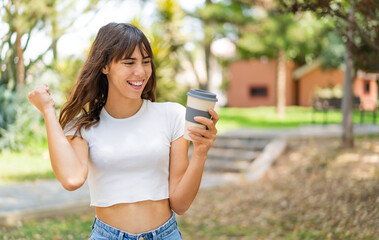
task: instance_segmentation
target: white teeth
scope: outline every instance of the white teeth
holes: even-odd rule
[[[143,83],[143,81],[134,82],[130,81],[127,82],[130,83],[132,85],[137,86],[141,86]]]

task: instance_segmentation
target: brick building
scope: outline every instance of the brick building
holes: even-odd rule
[[[276,69],[277,65],[276,60],[262,60],[252,59],[247,61],[241,61],[230,64],[229,69],[229,85],[227,93],[228,101],[228,106],[233,107],[275,106],[276,97],[275,87],[276,81]],[[338,85],[343,86],[344,72],[338,69],[327,70],[323,70],[319,62],[297,68],[291,61],[286,62],[286,105],[311,106],[316,88],[324,88],[333,87]],[[369,74],[359,71],[353,85],[353,91],[354,95],[360,97],[362,103],[371,108],[376,106],[378,97],[378,86],[379,74]]]

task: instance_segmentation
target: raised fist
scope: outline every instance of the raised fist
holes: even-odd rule
[[[28,100],[43,114],[50,110],[54,110],[55,112],[55,104],[50,92],[48,85],[44,84],[35,88],[35,89],[28,93]]]

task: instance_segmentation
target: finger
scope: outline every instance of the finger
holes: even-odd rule
[[[210,140],[202,136],[199,136],[193,133],[189,133],[188,135],[190,136],[193,142],[204,143],[206,143]]]
[[[34,95],[34,91],[30,91],[27,96],[29,101],[31,101],[31,97]]]
[[[204,125],[210,130],[213,132],[217,132],[217,131],[215,127],[215,122],[214,124],[213,120],[203,117],[197,116],[193,118],[195,119],[194,120]]]
[[[203,137],[211,139],[215,138],[215,134],[213,133],[209,130],[204,129],[196,127],[192,128],[190,128],[188,129],[190,133],[191,133],[203,136]]]
[[[214,124],[216,124],[217,123],[219,119],[219,115],[212,109],[210,109],[209,112],[211,114]]]

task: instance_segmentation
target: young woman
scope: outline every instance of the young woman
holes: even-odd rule
[[[41,85],[28,94],[29,101],[38,108],[44,116],[47,132],[48,144],[52,167],[57,178],[66,190],[72,191],[82,186],[88,177],[92,205],[95,209],[96,215],[89,239],[181,239],[174,213],[181,215],[188,210],[198,191],[208,151],[216,138],[217,131],[215,126],[219,118],[216,112],[210,109],[211,119],[198,116],[195,120],[205,125],[206,129],[194,128],[190,130],[194,148],[191,160],[187,161],[189,141],[183,138],[185,113],[185,108],[177,103],[155,103],[156,77],[152,49],[145,35],[133,25],[110,23],[100,29],[68,101],[62,108],[58,121],[54,107],[54,103],[47,85]]]

